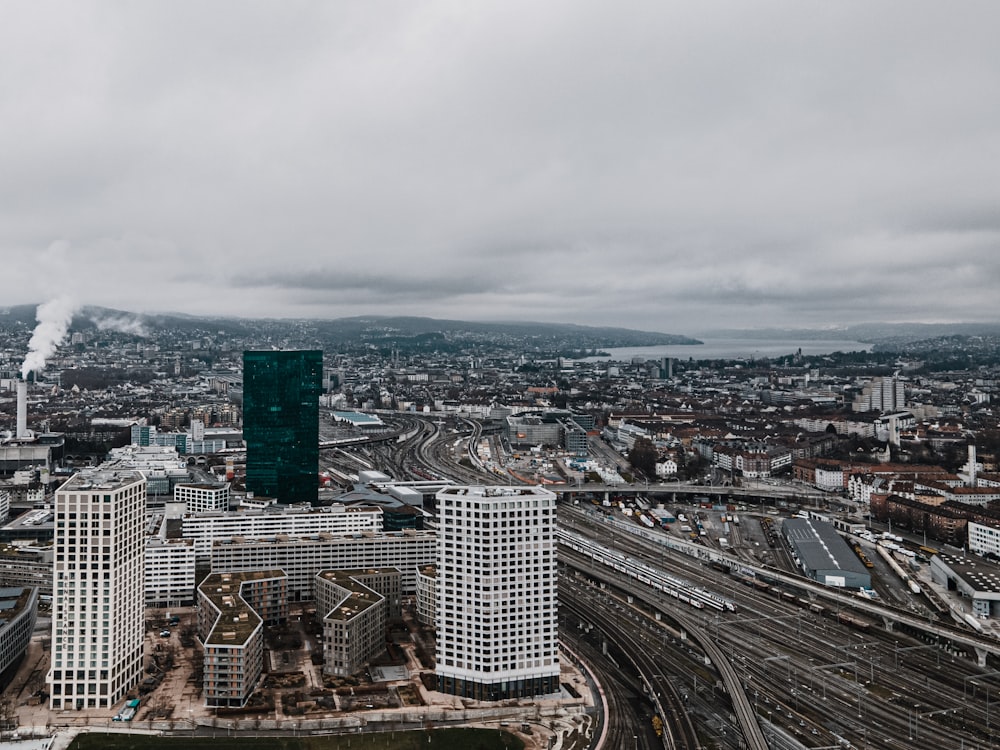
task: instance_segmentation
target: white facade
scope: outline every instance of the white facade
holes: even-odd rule
[[[313,599],[313,579],[320,570],[331,569],[397,568],[401,572],[402,590],[406,593],[415,593],[417,570],[434,562],[437,549],[437,532],[405,530],[400,532],[338,536],[323,534],[298,538],[284,536],[253,539],[244,537],[216,540],[211,551],[211,570],[216,571],[248,571],[264,569],[282,569],[288,577],[288,595],[293,600]]]
[[[980,556],[992,555],[1000,558],[1000,529],[970,521],[967,526],[968,544],[969,551]]]
[[[231,496],[230,483],[219,485],[193,483],[191,484],[177,484],[174,488],[174,502],[185,503],[185,508],[188,513],[219,512],[228,510]]]
[[[818,489],[826,491],[836,491],[844,489],[844,471],[840,468],[835,468],[817,467],[815,473],[815,484]]]
[[[51,668],[48,675],[52,709],[110,708],[138,683],[142,675],[144,610],[143,581],[146,481],[140,472],[97,469],[75,475],[57,490],[55,497],[56,522],[54,543],[55,553],[53,591]]]
[[[146,544],[144,566],[144,596],[146,607],[174,607],[192,605],[195,601],[196,561],[193,541],[186,539],[167,539],[155,537],[149,537]]]
[[[437,648],[436,671],[440,691],[481,700],[491,700],[553,693],[559,690],[558,610],[555,494],[541,487],[472,487],[447,487],[436,494],[440,528],[437,561]]]
[[[417,574],[416,609],[418,620],[425,625],[434,626],[436,619],[437,596],[436,577],[436,569],[432,566],[428,566],[419,570]]]
[[[222,512],[186,515],[182,521],[182,536],[194,540],[196,555],[199,562],[209,560],[212,555],[212,544],[214,540],[236,537],[259,538],[279,535],[304,536],[319,534],[343,535],[382,531],[382,510],[378,508],[347,508],[342,505],[334,505],[328,508],[309,509],[287,508],[279,512],[265,510],[259,511]]]
[[[906,408],[904,381],[897,377],[877,377],[867,384],[852,405],[853,411],[858,412],[876,411],[888,413]]]
[[[655,473],[658,478],[665,478],[669,476],[673,476],[677,474],[679,468],[677,462],[671,458],[666,458],[665,460],[659,461],[655,464]]]

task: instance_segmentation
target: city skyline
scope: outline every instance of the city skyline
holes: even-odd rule
[[[993,320],[993,291],[999,271],[995,184],[1000,108],[990,95],[1000,79],[1000,53],[991,37],[1000,15],[993,4],[851,3],[815,6],[784,2],[605,6],[599,4],[299,3],[277,6],[221,2],[194,10],[161,3],[112,8],[95,3],[14,7],[0,30],[3,201],[0,242],[6,282],[0,304],[35,304],[59,297],[123,310],[249,317],[334,318],[363,314],[399,314],[463,320],[535,320],[682,332],[739,327],[816,327],[864,322],[977,322]]]

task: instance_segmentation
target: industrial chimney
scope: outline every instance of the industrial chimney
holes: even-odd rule
[[[24,380],[16,380],[16,439],[25,439],[29,437],[27,427],[27,382]]]
[[[978,483],[977,472],[977,457],[976,446],[973,442],[968,445],[969,483],[970,487],[976,487]]]

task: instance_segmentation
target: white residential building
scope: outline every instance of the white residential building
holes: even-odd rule
[[[126,692],[137,685],[142,675],[144,623],[143,573],[146,490],[146,478],[138,471],[97,469],[76,474],[55,492],[56,525],[54,543],[55,553],[53,591],[51,667],[48,676],[53,710],[108,708],[119,702]]]
[[[679,467],[675,459],[671,457],[667,457],[656,462],[655,467],[655,472],[657,477],[662,479],[667,477],[676,475]]]
[[[236,537],[257,538],[280,535],[303,536],[320,534],[343,535],[382,532],[382,508],[347,508],[340,503],[329,507],[313,508],[289,507],[279,511],[272,510],[221,512],[185,515],[182,520],[182,537],[194,539],[196,555],[199,562],[206,562],[211,558],[213,540]]]
[[[558,612],[555,494],[541,487],[470,487],[447,487],[436,494],[440,526],[437,562],[437,649],[436,672],[439,691],[479,700],[495,700],[551,694],[559,691]]]
[[[970,552],[982,556],[990,555],[994,557],[1000,557],[1000,528],[970,521],[967,525],[968,548]]]
[[[145,603],[147,607],[171,607],[188,606],[195,603],[196,561],[193,541],[188,539],[168,539],[156,536],[147,537],[144,563]]]
[[[211,554],[211,570],[216,571],[249,571],[263,569],[281,569],[288,575],[288,595],[292,601],[313,599],[313,581],[316,574],[325,569],[397,568],[400,572],[402,591],[412,595],[416,590],[417,570],[434,562],[437,550],[437,532],[405,530],[400,532],[370,533],[340,536],[321,534],[305,537],[275,536],[259,538],[239,537],[215,540]]]
[[[904,381],[896,376],[891,377],[876,377],[863,387],[862,393],[856,397],[852,405],[853,411],[858,412],[876,411],[884,413],[889,413],[902,410],[906,408]]]
[[[228,510],[231,496],[230,483],[218,484],[191,483],[187,484],[177,484],[174,488],[174,502],[185,504],[185,510],[189,513],[215,512]]]

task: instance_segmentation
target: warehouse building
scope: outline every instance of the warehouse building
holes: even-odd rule
[[[932,580],[950,591],[955,591],[971,601],[972,615],[981,618],[989,618],[1000,612],[1000,566],[980,559],[941,552],[931,558],[930,564]]]
[[[812,519],[791,518],[784,521],[782,531],[805,575],[819,583],[829,586],[856,589],[871,587],[871,577],[866,567],[830,523]]]

